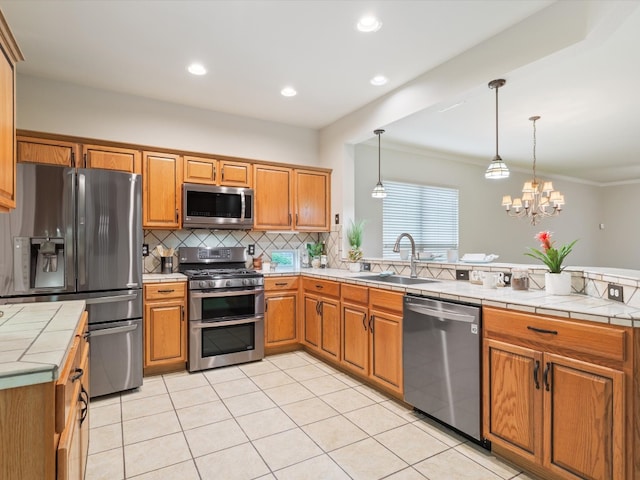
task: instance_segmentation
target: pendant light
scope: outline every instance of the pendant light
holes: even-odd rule
[[[503,86],[507,81],[503,79],[496,79],[489,82],[488,87],[495,90],[496,94],[496,153],[485,173],[485,178],[490,179],[500,179],[509,177],[509,172],[508,168],[498,153],[498,89]]]
[[[371,194],[372,198],[384,198],[388,195],[381,181],[381,165],[380,142],[380,135],[386,131],[382,129],[377,129],[373,131],[378,137],[378,181]]]

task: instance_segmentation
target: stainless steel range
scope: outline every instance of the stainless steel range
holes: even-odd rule
[[[242,247],[181,247],[178,252],[179,258],[179,271],[188,276],[188,301],[189,341],[188,368],[189,372],[259,360],[264,357],[264,279],[262,274],[246,267],[246,249]]]

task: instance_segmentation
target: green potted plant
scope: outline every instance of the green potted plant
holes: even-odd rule
[[[308,253],[311,260],[311,264],[313,268],[320,268],[321,259],[320,258],[322,254],[323,246],[319,241],[315,243],[307,243],[307,249]]]
[[[529,252],[524,254],[543,262],[549,268],[549,272],[545,274],[545,289],[549,294],[556,295],[568,295],[571,291],[571,277],[570,273],[564,271],[562,264],[565,258],[571,251],[577,240],[571,242],[558,248],[553,247],[554,243],[551,239],[551,233],[547,231],[543,231],[538,233],[535,237],[541,244],[542,251],[529,247]]]
[[[348,242],[350,247],[347,254],[350,264],[349,269],[353,272],[360,272],[360,264],[359,262],[363,256],[363,253],[361,249],[363,231],[365,222],[364,220],[356,221],[352,221],[346,232]]]

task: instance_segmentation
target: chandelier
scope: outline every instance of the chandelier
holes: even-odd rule
[[[509,216],[528,218],[533,226],[546,217],[557,216],[561,211],[564,204],[565,204],[564,197],[559,191],[554,190],[552,182],[539,180],[536,175],[536,121],[540,119],[540,116],[533,116],[529,118],[533,123],[533,179],[524,183],[522,191],[522,197],[513,199],[508,195],[503,196],[502,204]]]

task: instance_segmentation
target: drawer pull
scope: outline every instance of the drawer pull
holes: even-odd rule
[[[362,322],[364,330],[365,331],[367,331],[367,321],[366,323],[367,314],[365,313],[363,313],[363,318]]]
[[[89,395],[83,384],[81,387],[81,391],[79,395],[78,401],[85,405],[81,408],[81,413],[80,426],[86,419],[88,414],[89,406]]]
[[[540,361],[536,360],[534,369],[533,374],[534,381],[536,389],[540,389],[540,385],[538,377],[539,377],[540,363]]]
[[[372,313],[369,318],[369,330],[372,334],[374,332],[373,328],[373,324],[375,317]]]
[[[158,293],[172,293],[176,290],[174,289],[165,289],[161,290],[158,290]]]
[[[527,329],[534,331],[534,332],[546,334],[556,335],[559,333],[558,332],[554,330],[550,330],[542,329],[530,326],[527,326]]]
[[[287,282],[278,282],[274,284],[277,286],[286,286],[287,284]]]
[[[74,372],[75,372],[73,376],[72,374],[71,381],[73,382],[77,381],[79,379],[83,376],[84,372],[83,369],[79,368],[76,368]]]
[[[550,381],[549,376],[550,378],[551,363],[547,361],[546,366],[543,375],[543,381],[545,385],[545,389],[546,391],[550,391]]]

